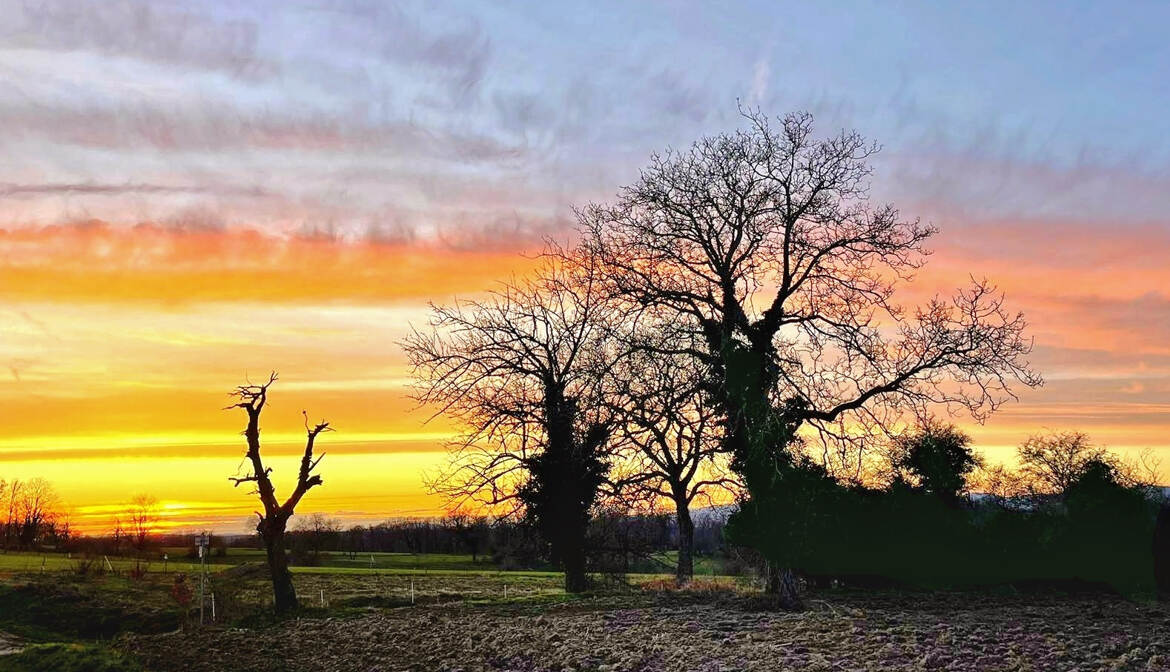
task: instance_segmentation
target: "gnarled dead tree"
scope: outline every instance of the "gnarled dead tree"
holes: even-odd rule
[[[596,265],[553,249],[534,278],[509,282],[482,300],[463,302],[447,307],[433,306],[429,330],[416,330],[403,343],[417,381],[416,400],[460,422],[467,431],[453,446],[452,468],[431,484],[457,508],[470,501],[523,513],[534,522],[565,572],[565,589],[573,593],[586,588],[585,537],[591,512],[607,470],[612,424],[601,398],[612,355],[608,337],[617,318],[601,295]]]
[[[240,400],[227,408],[240,408],[246,411],[248,418],[244,434],[247,445],[246,459],[252,471],[248,475],[228,478],[238,487],[241,483],[254,483],[264,512],[257,511],[258,522],[256,528],[264,543],[273,586],[275,610],[280,613],[295,609],[298,604],[286,553],[285,535],[289,519],[293,516],[295,508],[309,490],[323,483],[322,478],[313,472],[325,454],[314,456],[314,444],[318,435],[331,429],[328,423],[323,421],[314,425],[309,425],[307,413],[303,413],[305,417],[306,442],[295,487],[283,503],[278,500],[271,478],[272,469],[264,464],[261,454],[259,421],[262,411],[267,402],[268,389],[278,378],[273,372],[266,383],[258,385],[251,384],[239,386],[231,395]]]
[[[638,307],[662,313],[680,329],[692,331],[700,345],[691,352],[711,373],[711,389],[723,410],[726,445],[753,496],[780,484],[799,434],[826,445],[859,445],[866,435],[885,431],[909,413],[924,415],[932,405],[960,406],[981,419],[1013,395],[1012,384],[1037,385],[1042,381],[1025,359],[1031,348],[1022,316],[1008,311],[992,286],[978,281],[948,299],[938,298],[912,311],[895,302],[895,287],[924,263],[924,244],[935,229],[901,218],[895,207],[869,203],[870,159],[879,149],[851,131],[817,139],[810,114],[789,114],[775,127],[764,114],[748,111],[748,129],[702,139],[686,151],[656,155],[634,184],[622,190],[615,203],[588,206],[578,213],[586,248],[604,267],[616,293]]]

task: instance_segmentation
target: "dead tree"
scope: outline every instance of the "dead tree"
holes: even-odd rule
[[[869,203],[870,158],[879,148],[851,131],[817,139],[810,114],[789,114],[775,126],[761,113],[748,111],[746,130],[701,139],[686,151],[656,155],[634,184],[622,190],[614,203],[587,206],[578,213],[585,246],[604,268],[614,291],[635,306],[659,312],[679,329],[692,331],[700,345],[691,352],[712,374],[711,390],[723,410],[725,444],[754,499],[765,489],[786,487],[784,473],[796,445],[822,443],[826,459],[843,447],[860,446],[867,434],[886,432],[908,414],[924,416],[931,405],[960,406],[980,420],[1011,396],[1014,383],[1032,387],[1042,382],[1025,361],[1031,347],[1022,315],[1010,312],[989,282],[976,282],[950,299],[938,298],[912,311],[895,302],[895,288],[925,262],[924,243],[936,230],[902,218],[893,206]],[[796,585],[779,577],[769,585]]]
[[[616,319],[598,290],[600,282],[596,267],[587,259],[572,259],[554,248],[535,277],[507,283],[483,300],[458,303],[448,307],[433,306],[430,329],[415,332],[403,342],[417,382],[415,399],[461,423],[467,431],[453,446],[451,468],[430,484],[457,509],[470,502],[509,513],[524,513],[535,525],[549,545],[553,559],[564,567],[566,591],[578,592],[587,588],[585,537],[591,513],[609,465],[607,453],[613,428],[600,399],[611,359],[607,337]]]
[[[261,454],[259,420],[267,399],[268,388],[278,379],[273,372],[266,383],[259,385],[248,384],[237,387],[232,395],[240,401],[228,407],[245,409],[248,419],[244,435],[248,446],[245,458],[251,469],[250,475],[229,477],[236,487],[243,483],[255,483],[256,493],[264,510],[256,512],[258,519],[256,528],[265,546],[266,556],[273,584],[275,609],[278,614],[297,608],[298,604],[286,553],[286,532],[289,519],[293,516],[295,508],[309,490],[323,483],[322,478],[313,472],[325,454],[314,457],[314,443],[320,433],[331,430],[328,423],[323,421],[310,427],[307,414],[303,412],[307,437],[295,488],[283,503],[278,500],[271,478],[272,469],[265,466]]]

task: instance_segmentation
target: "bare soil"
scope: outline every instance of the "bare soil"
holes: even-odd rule
[[[559,602],[478,604],[455,602],[351,611],[345,616],[294,619],[253,629],[218,629],[125,638],[119,646],[140,656],[147,670],[377,671],[382,670],[643,670],[860,670],[1056,671],[1123,670],[1170,671],[1170,608],[1105,596],[1057,596],[944,593],[824,594],[810,598],[808,610],[797,614],[770,610],[756,597],[737,594],[634,592]]]
[[[0,631],[0,656],[15,654],[19,652],[23,649],[23,645],[20,639],[6,633]]]

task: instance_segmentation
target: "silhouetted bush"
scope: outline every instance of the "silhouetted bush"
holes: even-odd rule
[[[887,489],[877,489],[842,485],[815,465],[801,462],[782,468],[783,487],[774,488],[772,498],[747,500],[728,526],[731,540],[757,548],[765,560],[790,568],[822,585],[835,581],[862,586],[897,584],[933,588],[1002,584],[1072,588],[1087,586],[1107,587],[1125,594],[1152,594],[1155,588],[1152,546],[1157,505],[1144,488],[1120,483],[1114,467],[1106,462],[1089,462],[1080,476],[1062,493],[1031,498],[1024,506],[1010,507],[947,496],[896,479]]]

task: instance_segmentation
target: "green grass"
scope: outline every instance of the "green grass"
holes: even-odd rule
[[[498,567],[481,556],[474,562],[470,555],[442,554],[372,553],[358,554],[354,557],[338,553],[331,553],[323,563],[325,567],[336,568],[385,570],[389,569],[431,571],[435,570],[452,571],[497,571]]]
[[[180,623],[179,609],[163,582],[138,581],[115,576],[79,580],[71,575],[43,575],[35,574],[0,584],[0,629],[33,641],[71,641],[85,639],[107,639],[123,632],[161,632],[175,629]]]
[[[102,646],[82,644],[55,643],[31,645],[19,653],[0,657],[0,672],[137,672],[142,669],[137,663],[121,653]]]
[[[320,566],[294,566],[292,571],[300,573],[361,573],[390,572],[407,574],[436,572],[459,573],[496,573],[505,571],[482,557],[474,561],[470,555],[447,554],[365,553],[352,557],[346,554],[333,552],[321,555]],[[86,558],[74,555],[48,552],[0,552],[0,572],[12,572],[26,574],[64,571],[76,573],[81,564],[89,562],[93,571],[111,570],[116,573],[130,572],[136,565],[148,573],[173,572],[197,573],[199,566],[198,560],[186,557],[186,549],[168,548],[151,554],[141,562],[129,557],[111,557],[101,556]],[[264,550],[231,548],[225,556],[208,556],[207,563],[211,572],[246,563],[265,563]],[[556,572],[537,572],[541,575],[550,575]],[[161,558],[164,552],[170,557],[165,561]],[[534,573],[522,569],[520,573]]]
[[[0,553],[0,572],[15,572],[27,574],[42,572],[54,572],[59,571],[76,572],[83,563],[89,562],[93,571],[110,570],[121,573],[127,572],[135,568],[136,562],[133,558],[100,556],[88,558],[73,554],[32,552],[9,552]],[[186,559],[164,561],[160,558],[138,561],[138,565],[147,572],[175,572],[192,572],[198,570],[198,562]],[[230,565],[221,563],[211,566],[214,571]],[[239,561],[229,564],[238,564]]]
[[[358,576],[364,575],[411,576],[473,576],[500,577],[501,582],[515,581],[522,577],[556,578],[561,576],[560,572],[545,570],[503,570],[482,556],[474,561],[470,555],[449,554],[365,553],[352,557],[347,554],[333,552],[322,555],[318,566],[292,566],[292,570],[296,575]],[[199,570],[198,561],[186,557],[186,549],[166,548],[153,553],[149,559],[141,561],[126,557],[92,557],[85,559],[65,554],[46,552],[0,552],[0,573],[31,575],[62,572],[78,575],[80,566],[88,561],[93,576],[110,574],[126,576],[137,566],[151,576],[180,573],[196,576]],[[246,563],[264,565],[265,559],[264,550],[232,548],[223,556],[207,557],[207,564],[209,572],[217,572]],[[640,563],[640,571],[631,572],[630,581],[638,582],[673,575],[678,553],[667,552],[653,556],[652,560]],[[723,560],[698,555],[695,559],[695,574],[699,577],[726,576]],[[170,557],[165,563],[161,558],[164,552]]]

